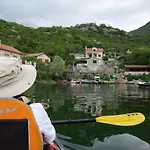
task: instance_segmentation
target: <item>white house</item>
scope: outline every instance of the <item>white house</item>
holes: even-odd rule
[[[81,71],[82,72],[95,72],[100,71],[100,70],[104,64],[103,58],[103,54],[104,50],[103,48],[98,48],[92,47],[94,48],[87,48],[86,46],[85,51],[85,55],[86,53],[85,58],[86,58],[84,62],[85,63],[78,63],[77,65],[77,69]]]
[[[82,59],[86,58],[85,53],[70,53],[70,55],[73,55],[75,59]]]
[[[104,50],[103,48],[95,48],[97,47],[90,48],[86,48],[88,47],[85,48],[86,54],[86,58],[103,58],[103,54]]]
[[[0,56],[14,57],[19,59],[20,60],[21,60],[23,53],[11,46],[6,45],[2,44],[0,44]]]
[[[44,62],[45,62],[49,63],[51,61],[50,56],[49,58],[46,54],[42,53],[33,53],[31,54],[26,54],[25,57],[35,57],[40,60]]]

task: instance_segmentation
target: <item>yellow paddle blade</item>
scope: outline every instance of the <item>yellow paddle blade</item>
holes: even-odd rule
[[[108,116],[104,116],[98,117],[96,118],[96,122],[108,124],[119,126],[132,126],[137,125],[141,123],[145,120],[145,116],[143,114],[139,113],[127,113],[129,114],[114,115]]]

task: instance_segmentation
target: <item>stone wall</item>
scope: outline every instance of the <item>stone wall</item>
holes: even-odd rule
[[[88,59],[86,64],[77,64],[75,68],[73,69],[78,72],[93,73],[99,73],[103,74],[101,73],[108,74],[113,74],[115,73],[114,64],[110,65],[112,64],[109,64],[105,63],[102,59],[98,59],[93,58],[89,59]]]

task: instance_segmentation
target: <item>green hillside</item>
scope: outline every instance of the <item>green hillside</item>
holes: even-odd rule
[[[137,29],[130,32],[131,34],[140,35],[148,35],[149,34],[150,36],[150,20],[148,23]]]
[[[114,51],[124,53],[128,49],[132,50],[131,51],[140,49],[140,50],[144,49],[148,49],[150,47],[150,43],[149,41],[150,35],[146,35],[142,36],[133,35],[122,30],[108,26],[104,24],[98,25],[94,23],[82,24],[70,27],[65,27],[65,28],[60,26],[46,27],[34,28],[26,27],[17,23],[7,22],[1,19],[0,22],[0,39],[3,44],[11,45],[16,48],[23,52],[29,52],[27,53],[38,52],[44,52],[51,56],[58,55],[65,59],[69,59],[70,56],[69,53],[84,52],[85,50],[85,46],[90,47],[100,47],[104,48],[106,54],[108,55],[114,52]]]

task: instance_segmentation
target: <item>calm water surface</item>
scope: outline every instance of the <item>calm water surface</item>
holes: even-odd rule
[[[58,134],[64,135],[66,139],[61,141],[63,144],[68,145],[74,149],[85,149],[120,150],[150,150],[150,145],[149,147],[150,139],[150,89],[141,89],[133,85],[120,84],[118,85],[113,84],[91,85],[58,85],[40,84],[36,84],[29,90],[29,95],[35,95],[35,99],[32,99],[37,102],[40,101],[49,102],[50,106],[47,110],[52,121],[53,120],[76,119],[89,118],[93,118],[97,115],[108,115],[125,113],[134,112],[140,112],[144,114],[146,118],[145,122],[137,126],[129,127],[121,127],[98,123],[87,123],[77,124],[55,125],[56,130]],[[68,137],[72,138],[69,140],[67,140],[67,136]]]

